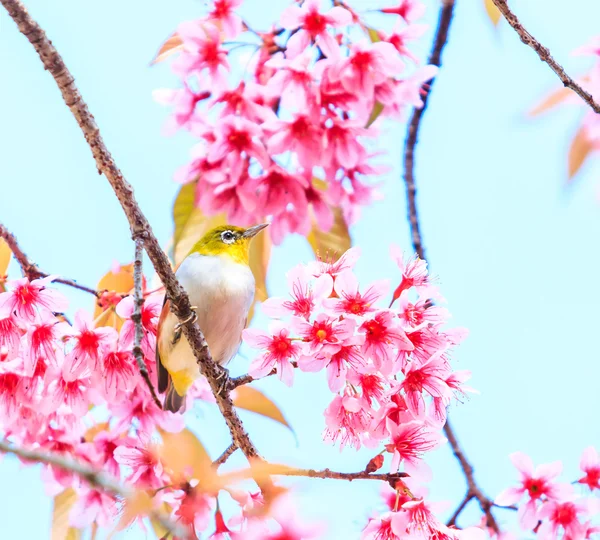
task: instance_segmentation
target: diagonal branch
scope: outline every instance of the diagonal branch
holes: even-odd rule
[[[212,466],[217,468],[221,465],[226,462],[229,457],[237,450],[237,445],[236,447],[235,443],[231,443],[224,451],[212,464]]]
[[[221,392],[222,386],[219,381],[223,374],[222,369],[212,359],[205,339],[198,326],[194,321],[188,295],[179,283],[172,269],[170,262],[153,233],[150,225],[135,199],[132,187],[124,178],[105,145],[97,125],[62,58],[39,25],[33,20],[20,0],[0,0],[3,5],[20,30],[36,50],[45,68],[53,77],[66,104],[70,109],[85,137],[91,150],[99,172],[105,175],[116,195],[129,222],[132,238],[136,240],[141,240],[170,300],[171,309],[182,324],[183,331],[198,361],[200,371],[206,377],[215,396],[217,404],[227,424],[234,442],[248,458],[259,458],[258,452],[249,437],[234,407],[228,392]]]
[[[17,447],[5,440],[0,440],[0,452],[12,454],[26,460],[53,466],[75,474],[86,481],[95,488],[99,489],[118,497],[125,499],[132,497],[136,493],[133,488],[120,484],[117,479],[78,461],[70,460],[63,456],[52,453],[44,453],[37,450],[33,450]],[[150,509],[149,514],[158,521],[161,525],[175,536],[184,538],[188,536],[185,530],[171,520],[167,514],[157,509]]]
[[[298,476],[303,477],[327,479],[346,480],[350,481],[355,480],[374,480],[385,481],[393,484],[399,480],[409,476],[407,473],[400,472],[396,473],[370,473],[366,471],[362,471],[353,473],[336,472],[327,468],[322,470],[306,469],[292,469],[274,472],[275,474],[283,476]]]
[[[144,302],[144,298],[142,292],[142,264],[143,248],[140,240],[135,240],[135,247],[134,270],[134,311],[131,318],[135,326],[135,335],[134,340],[133,353],[141,375],[145,382],[150,392],[154,402],[159,409],[162,409],[162,405],[156,394],[155,390],[150,378],[144,358],[144,354],[141,347],[144,330],[142,322],[142,310]]]
[[[435,80],[430,81],[430,90],[423,96],[423,106],[419,109],[414,109],[409,122],[404,154],[404,177],[406,186],[408,219],[410,224],[412,245],[419,258],[426,260],[416,202],[416,186],[414,174],[414,154],[421,121],[428,105],[431,88]],[[486,515],[487,526],[498,533],[499,529],[491,510],[492,502],[479,488],[474,478],[474,472],[461,447],[451,425],[448,420],[444,426],[444,432],[467,480],[468,492],[463,503],[451,518],[455,521],[471,498],[476,498],[482,511]],[[448,40],[449,29],[452,21],[454,6],[454,0],[443,0],[433,45],[428,62],[439,67],[441,64],[442,52]]]
[[[557,63],[550,53],[549,49],[544,46],[523,27],[516,15],[512,12],[507,4],[506,0],[492,0],[509,24],[516,32],[519,36],[522,42],[534,50],[542,61],[546,63],[559,78],[565,87],[569,88],[579,96],[583,101],[587,103],[594,112],[600,113],[600,105],[595,101],[593,96],[585,90],[569,76],[561,65]]]
[[[31,280],[47,277],[50,275],[40,270],[35,263],[32,262],[22,250],[19,245],[16,238],[5,226],[0,223],[0,237],[4,239],[20,266],[24,276]],[[60,283],[94,295],[99,298],[100,294],[97,290],[79,284],[73,280],[58,277],[52,281],[55,283]]]

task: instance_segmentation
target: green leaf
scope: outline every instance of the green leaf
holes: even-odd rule
[[[378,31],[370,27],[366,26],[365,28],[372,43],[376,43],[380,41],[381,41],[381,39]]]
[[[373,108],[365,126],[365,128],[369,128],[371,126],[384,110],[384,106],[381,102],[377,101],[375,101]]]

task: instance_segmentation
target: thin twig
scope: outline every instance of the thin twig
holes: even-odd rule
[[[410,475],[402,472],[394,473],[369,473],[365,471],[356,472],[352,473],[336,472],[327,468],[322,470],[304,469],[293,469],[275,472],[274,474],[285,476],[305,477],[327,479],[348,480],[346,481],[359,480],[376,480],[390,482],[395,482]]]
[[[212,390],[221,413],[227,424],[234,442],[248,458],[260,458],[256,448],[250,439],[234,407],[228,392],[223,392],[221,380],[223,374],[222,369],[213,360],[206,341],[198,325],[193,319],[190,302],[187,294],[178,281],[171,266],[170,262],[152,231],[151,226],[137,203],[131,186],[124,178],[106,147],[94,118],[88,108],[75,84],[74,79],[61,57],[42,29],[31,17],[20,0],[0,0],[3,5],[20,30],[36,50],[45,68],[53,77],[66,104],[70,109],[85,137],[92,152],[98,171],[106,176],[116,195],[129,222],[132,238],[142,240],[146,251],[158,275],[165,287],[172,311],[182,324],[182,329],[198,362],[200,371],[207,379]]]
[[[434,80],[429,83],[429,91],[423,96],[423,107],[413,110],[409,123],[404,152],[404,175],[406,187],[408,220],[410,225],[412,245],[416,253],[421,259],[426,260],[425,251],[420,226],[416,201],[416,184],[414,174],[414,154],[419,132],[420,124],[428,104]],[[444,432],[449,441],[454,454],[458,460],[466,479],[468,487],[468,493],[471,498],[476,498],[482,510],[486,516],[487,525],[495,531],[500,531],[491,510],[492,502],[481,490],[475,481],[473,470],[460,446],[449,420],[444,424]],[[449,30],[453,18],[454,0],[444,0],[441,8],[433,45],[428,61],[431,65],[441,66],[442,53],[448,40]],[[466,505],[466,503],[454,517],[455,521]]]
[[[468,491],[467,493],[455,511],[449,519],[446,524],[448,527],[456,525],[456,521],[459,516],[463,511],[471,500],[473,499],[473,495]]]
[[[231,443],[225,450],[212,464],[213,467],[217,468],[221,465],[225,463],[228,458],[237,450],[237,445],[236,447],[235,443]]]
[[[142,322],[142,310],[144,303],[144,298],[142,292],[142,264],[143,248],[141,240],[135,239],[135,246],[134,271],[134,311],[131,318],[135,326],[135,333],[133,351],[140,373],[146,384],[152,396],[154,402],[159,409],[162,409],[162,405],[157,395],[149,375],[141,346],[144,330]]]
[[[227,386],[228,391],[231,391],[238,387],[264,378],[270,376],[277,374],[277,370],[275,367],[272,371],[262,377],[258,378],[258,379],[248,374],[233,378],[229,379]],[[292,361],[291,365],[295,368],[299,367],[296,361]]]
[[[31,450],[15,446],[5,440],[0,440],[0,452],[12,454],[26,460],[53,466],[75,474],[86,481],[94,487],[118,497],[125,499],[132,497],[136,493],[133,488],[119,483],[117,479],[78,461],[70,460],[61,455],[50,453],[45,453],[35,450]],[[149,509],[149,514],[157,520],[161,525],[175,536],[188,537],[188,533],[177,524],[171,520],[167,514],[157,509]]]
[[[48,277],[51,274],[41,271],[36,264],[29,260],[27,256],[20,247],[15,236],[3,225],[0,222],[0,237],[4,239],[9,247],[15,258],[20,266],[24,276],[31,280]],[[97,290],[79,284],[73,280],[58,277],[53,280],[53,283],[60,283],[94,295],[99,298],[100,294]]]
[[[519,36],[522,42],[534,50],[542,61],[546,63],[559,78],[565,87],[569,88],[573,91],[597,113],[600,113],[600,105],[595,101],[593,96],[585,90],[569,76],[561,65],[557,63],[550,53],[549,49],[544,46],[525,29],[515,14],[510,9],[505,0],[492,0],[495,5],[503,15],[509,24],[516,32]]]

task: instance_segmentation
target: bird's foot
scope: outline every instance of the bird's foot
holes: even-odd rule
[[[219,383],[218,394],[224,396],[228,392],[230,384],[231,379],[229,374],[229,370],[225,368],[218,364],[217,363],[218,373],[216,379]]]
[[[193,323],[197,322],[198,316],[196,310],[198,309],[197,306],[191,306],[192,313],[183,321],[177,323],[174,327],[174,336],[172,342],[173,346],[179,341],[182,335],[182,326],[186,324],[191,321]]]

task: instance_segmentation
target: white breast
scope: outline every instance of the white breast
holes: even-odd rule
[[[254,298],[255,282],[249,266],[236,263],[225,257],[192,254],[183,261],[176,274],[180,282],[189,295],[191,304],[197,308],[198,323],[205,336],[214,360],[221,364],[226,364],[237,352],[248,312]],[[196,362],[186,340],[182,338],[175,348],[172,358],[182,369],[187,368],[197,371]]]

